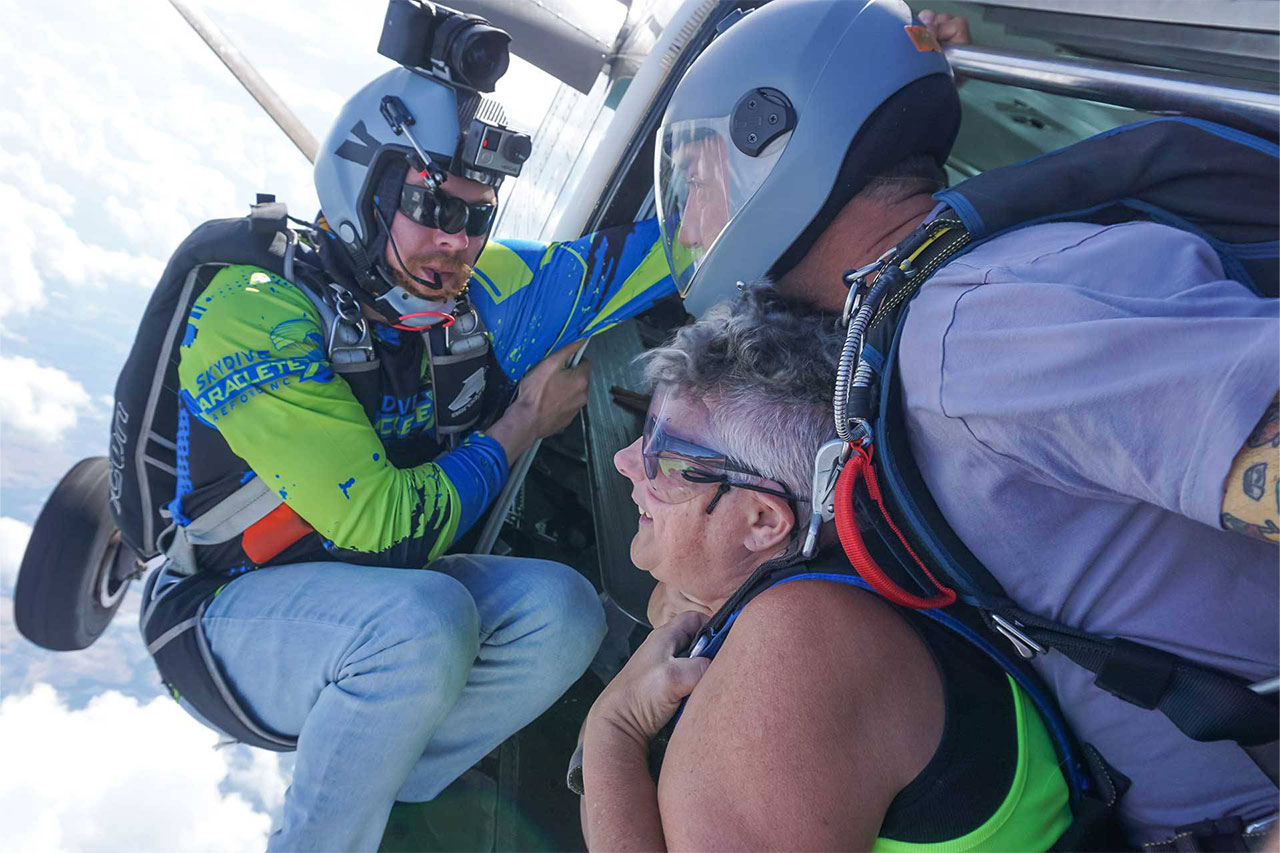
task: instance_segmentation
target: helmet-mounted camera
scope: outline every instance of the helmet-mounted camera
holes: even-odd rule
[[[497,81],[508,69],[510,36],[481,17],[467,14],[424,0],[390,0],[378,49],[379,53],[406,67],[417,69],[459,85],[483,92],[492,92]]]
[[[420,74],[435,78],[456,88],[471,89],[472,93],[459,92],[460,99],[470,109],[460,109],[460,135],[450,171],[485,183],[496,184],[502,175],[518,176],[532,149],[531,136],[507,127],[501,109],[474,93],[493,91],[495,83],[508,69],[510,36],[481,17],[465,14],[427,0],[390,0],[377,52]],[[412,141],[407,129],[414,119],[400,104],[396,115],[389,114],[384,98],[383,114],[398,136],[403,132]],[[414,142],[414,147],[430,169],[430,160]]]

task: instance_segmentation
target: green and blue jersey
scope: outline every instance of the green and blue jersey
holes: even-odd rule
[[[173,506],[175,517],[195,516],[256,475],[317,531],[289,548],[272,562],[335,559],[371,564],[420,567],[445,551],[490,505],[508,476],[508,459],[498,443],[477,430],[447,453],[435,439],[435,401],[423,336],[373,323],[378,376],[350,382],[330,369],[320,318],[310,299],[295,284],[254,266],[227,266],[217,273],[194,304],[179,352],[180,394],[187,410],[179,430],[179,498]],[[489,386],[511,386],[547,354],[619,323],[675,292],[654,221],[650,220],[559,243],[492,239],[477,261],[468,295],[490,334],[494,362],[503,376],[489,376]],[[216,571],[253,567],[236,542],[199,549],[200,565]]]

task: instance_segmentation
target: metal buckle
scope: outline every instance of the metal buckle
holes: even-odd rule
[[[330,283],[330,289],[333,295],[333,306],[339,318],[349,323],[361,318],[358,302],[352,293],[336,284]]]
[[[1012,643],[1022,658],[1029,660],[1034,658],[1036,654],[1047,654],[1047,649],[1030,638],[1015,626],[1015,623],[995,613],[991,613],[990,616],[996,630]]]
[[[866,447],[872,443],[872,429],[870,424],[865,418],[850,418],[848,423],[849,429],[849,434],[848,443]]]
[[[1248,824],[1244,829],[1245,835],[1252,835],[1266,831],[1275,825],[1280,818],[1280,814],[1274,814]]]
[[[847,328],[852,318],[859,311],[863,298],[863,294],[859,286],[850,288],[844,307],[842,314],[842,326]]]
[[[822,445],[815,455],[811,494],[811,513],[807,533],[802,550],[805,559],[811,559],[816,549],[818,535],[821,525],[834,519],[834,493],[837,481],[844,465],[851,453],[850,447],[846,442],[839,440],[831,440]]]
[[[358,352],[364,354],[364,361],[372,361],[375,356],[368,325],[360,310],[358,302],[350,292],[336,284],[329,284],[333,297],[331,302],[337,318],[330,328],[326,349],[330,362],[335,362],[334,354],[342,352]],[[354,343],[348,344],[339,340],[339,330],[345,326],[354,329],[358,336]]]
[[[847,327],[851,318],[860,308],[863,296],[861,289],[865,279],[870,273],[878,271],[895,252],[896,246],[889,249],[874,261],[858,269],[845,273],[843,277],[844,284],[848,287],[849,291],[842,315],[842,325]]]
[[[455,305],[454,321],[444,327],[444,339],[446,348],[450,353],[463,354],[462,352],[454,353],[454,347],[455,341],[462,342],[478,334],[483,334],[480,330],[480,318],[474,307],[468,303]],[[464,351],[473,351],[476,346],[467,346]]]
[[[1261,695],[1266,695],[1280,691],[1280,677],[1274,677],[1269,679],[1265,679],[1249,685],[1249,689],[1254,692]]]

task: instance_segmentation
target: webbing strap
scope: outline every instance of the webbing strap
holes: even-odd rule
[[[1121,638],[1115,638],[1110,652],[1096,673],[1095,685],[1130,703],[1149,710],[1157,707],[1172,678],[1176,658],[1168,653]]]
[[[1261,746],[1280,740],[1280,724],[1275,700],[1254,692],[1243,679],[1187,661],[1183,658],[1123,639],[1097,637],[1016,609],[1001,616],[1014,619],[1025,636],[1060,653],[1095,674],[1098,686],[1122,699],[1145,708],[1160,710],[1186,735],[1197,741],[1233,740],[1243,747]]]
[[[910,300],[924,283],[942,266],[970,242],[970,234],[960,223],[946,216],[939,216],[908,237],[898,248],[900,253],[907,255],[903,261],[894,261],[903,265],[902,271],[906,274],[904,285],[895,292],[886,294],[883,302],[877,308],[869,328],[878,326],[897,309]],[[917,240],[921,241],[917,247],[910,244]]]
[[[1266,830],[1250,830],[1240,816],[1233,815],[1221,818],[1205,820],[1195,824],[1177,827],[1172,837],[1165,840],[1143,844],[1143,853],[1218,853],[1222,851],[1238,851],[1242,853],[1264,849],[1264,843],[1268,834]]]
[[[225,542],[241,534],[246,529],[282,503],[279,493],[270,489],[258,476],[253,478],[184,527],[188,540],[194,545],[207,545]]]
[[[186,525],[173,525],[160,536],[161,549],[177,572],[186,575],[194,574],[197,568],[193,546],[219,544],[240,535],[249,527],[267,515],[284,501],[279,494],[270,489],[259,477],[255,477]]]
[[[194,616],[177,624],[170,628],[154,640],[147,644],[147,650],[149,654],[154,655],[166,646],[174,639],[184,632],[188,630],[194,629],[197,620]]]

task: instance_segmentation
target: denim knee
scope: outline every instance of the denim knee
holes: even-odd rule
[[[553,637],[557,652],[555,656],[566,670],[572,670],[574,679],[581,673],[594,656],[604,638],[606,630],[605,616],[597,592],[588,580],[572,568],[550,561],[536,561],[538,565],[537,582],[530,584],[528,594],[534,607],[541,616],[545,630]]]
[[[416,664],[411,669],[421,674],[424,686],[438,688],[442,680],[463,682],[479,651],[480,619],[475,603],[467,589],[457,581],[439,573],[423,570],[404,570],[405,578],[380,601],[369,622],[369,638],[381,655],[406,656]]]

